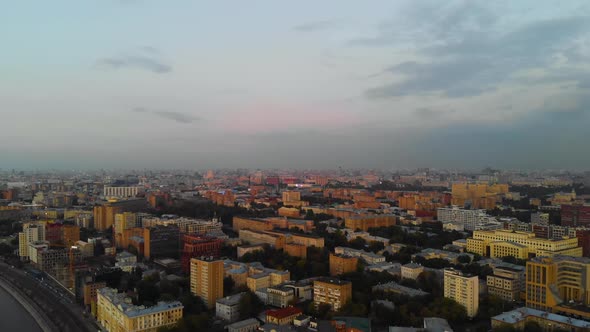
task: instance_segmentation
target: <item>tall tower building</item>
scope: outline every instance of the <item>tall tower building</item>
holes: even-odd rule
[[[209,308],[215,308],[216,300],[223,297],[224,264],[222,260],[197,259],[193,258],[190,262],[190,283],[191,293],[196,296],[200,297]]]
[[[452,269],[445,269],[444,274],[444,296],[454,300],[466,308],[467,316],[469,317],[473,317],[478,313],[479,299],[479,280],[477,276],[468,276],[459,271]]]

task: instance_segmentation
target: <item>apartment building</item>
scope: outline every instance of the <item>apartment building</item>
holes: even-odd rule
[[[358,264],[358,257],[355,257],[342,254],[336,254],[330,253],[329,257],[330,275],[332,276],[336,276],[350,272],[356,271]]]
[[[200,297],[209,308],[214,308],[217,300],[223,297],[224,262],[221,260],[217,260],[197,259],[193,258],[190,262],[190,288],[193,295]]]
[[[333,278],[320,278],[314,281],[314,295],[313,300],[316,307],[322,304],[326,304],[330,305],[333,311],[338,311],[348,302],[352,299],[352,283],[348,281],[345,281]]]
[[[473,276],[465,275],[461,272],[453,269],[445,269],[444,274],[444,297],[452,299],[466,308],[467,316],[470,317],[475,317],[478,311],[479,305],[479,280],[477,276]]]

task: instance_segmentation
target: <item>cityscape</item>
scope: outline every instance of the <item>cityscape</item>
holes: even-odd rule
[[[527,172],[490,169],[468,172],[425,169],[401,171],[345,170],[226,169],[195,171],[29,171],[7,170],[0,172],[1,271],[0,286],[30,312],[29,318],[39,326],[34,331],[485,331],[548,330],[585,331],[590,328],[590,172],[559,171]]]
[[[77,1],[13,1],[0,9],[2,50],[0,74],[0,332],[590,332],[590,1],[508,0],[415,0],[183,1],[127,0]]]

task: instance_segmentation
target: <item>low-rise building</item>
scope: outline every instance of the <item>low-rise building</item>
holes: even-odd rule
[[[236,322],[227,326],[226,327],[228,331],[229,332],[253,332],[258,331],[260,324],[258,320],[254,318],[250,318],[248,319]]]
[[[525,280],[525,268],[523,267],[516,268],[507,266],[500,265],[493,268],[493,274],[487,276],[487,285],[488,293],[499,297],[505,301],[510,302],[520,300],[520,295],[523,290],[524,292]]]
[[[377,285],[372,287],[372,292],[383,292],[406,296],[411,297],[420,297],[429,295],[429,293],[421,290],[408,287],[399,284],[395,282],[391,282],[383,284]]]
[[[97,321],[107,332],[116,332],[137,331],[154,332],[163,327],[175,325],[182,318],[183,312],[183,306],[179,301],[167,302],[160,302],[156,305],[151,307],[137,306],[132,304],[131,299],[122,293],[117,293],[117,289],[105,288],[97,290]]]
[[[492,317],[491,320],[492,328],[496,329],[507,326],[511,327],[516,330],[524,330],[525,326],[528,322],[534,322],[545,328],[544,331],[553,331],[557,330],[577,332],[588,331],[590,330],[590,321],[582,320],[530,308],[523,307]]]
[[[401,275],[402,279],[409,279],[416,280],[421,273],[424,272],[424,267],[418,264],[414,263],[409,263],[402,266],[401,267]]]
[[[239,303],[241,298],[244,293],[237,294],[219,299],[216,302],[216,316],[229,322],[234,322],[238,320],[240,316]]]
[[[335,254],[348,256],[352,257],[356,257],[362,260],[369,265],[372,265],[380,263],[385,262],[385,258],[384,256],[362,250],[359,250],[347,247],[335,247]]]
[[[294,289],[286,285],[280,284],[282,285],[272,286],[267,288],[268,298],[268,305],[274,306],[276,307],[283,308],[287,307],[293,303],[295,299]]]
[[[266,323],[271,324],[275,324],[280,326],[292,324],[295,318],[301,314],[302,314],[302,310],[296,307],[288,307],[274,310],[266,310]]]

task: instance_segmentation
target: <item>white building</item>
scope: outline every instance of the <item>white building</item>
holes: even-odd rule
[[[216,302],[216,316],[229,322],[234,322],[238,320],[240,316],[239,307],[239,302],[241,298],[244,293],[241,293],[218,299]]]
[[[424,267],[418,264],[414,263],[410,263],[403,265],[401,268],[401,275],[402,279],[409,279],[416,280],[420,274],[424,271]]]
[[[437,208],[437,219],[443,224],[444,229],[461,230],[461,224],[464,230],[472,231],[477,229],[478,225],[485,224],[492,222],[491,217],[486,214],[486,210],[482,209],[478,209],[468,210],[454,206],[450,208]],[[453,227],[448,226],[444,226],[446,224],[453,224]]]

